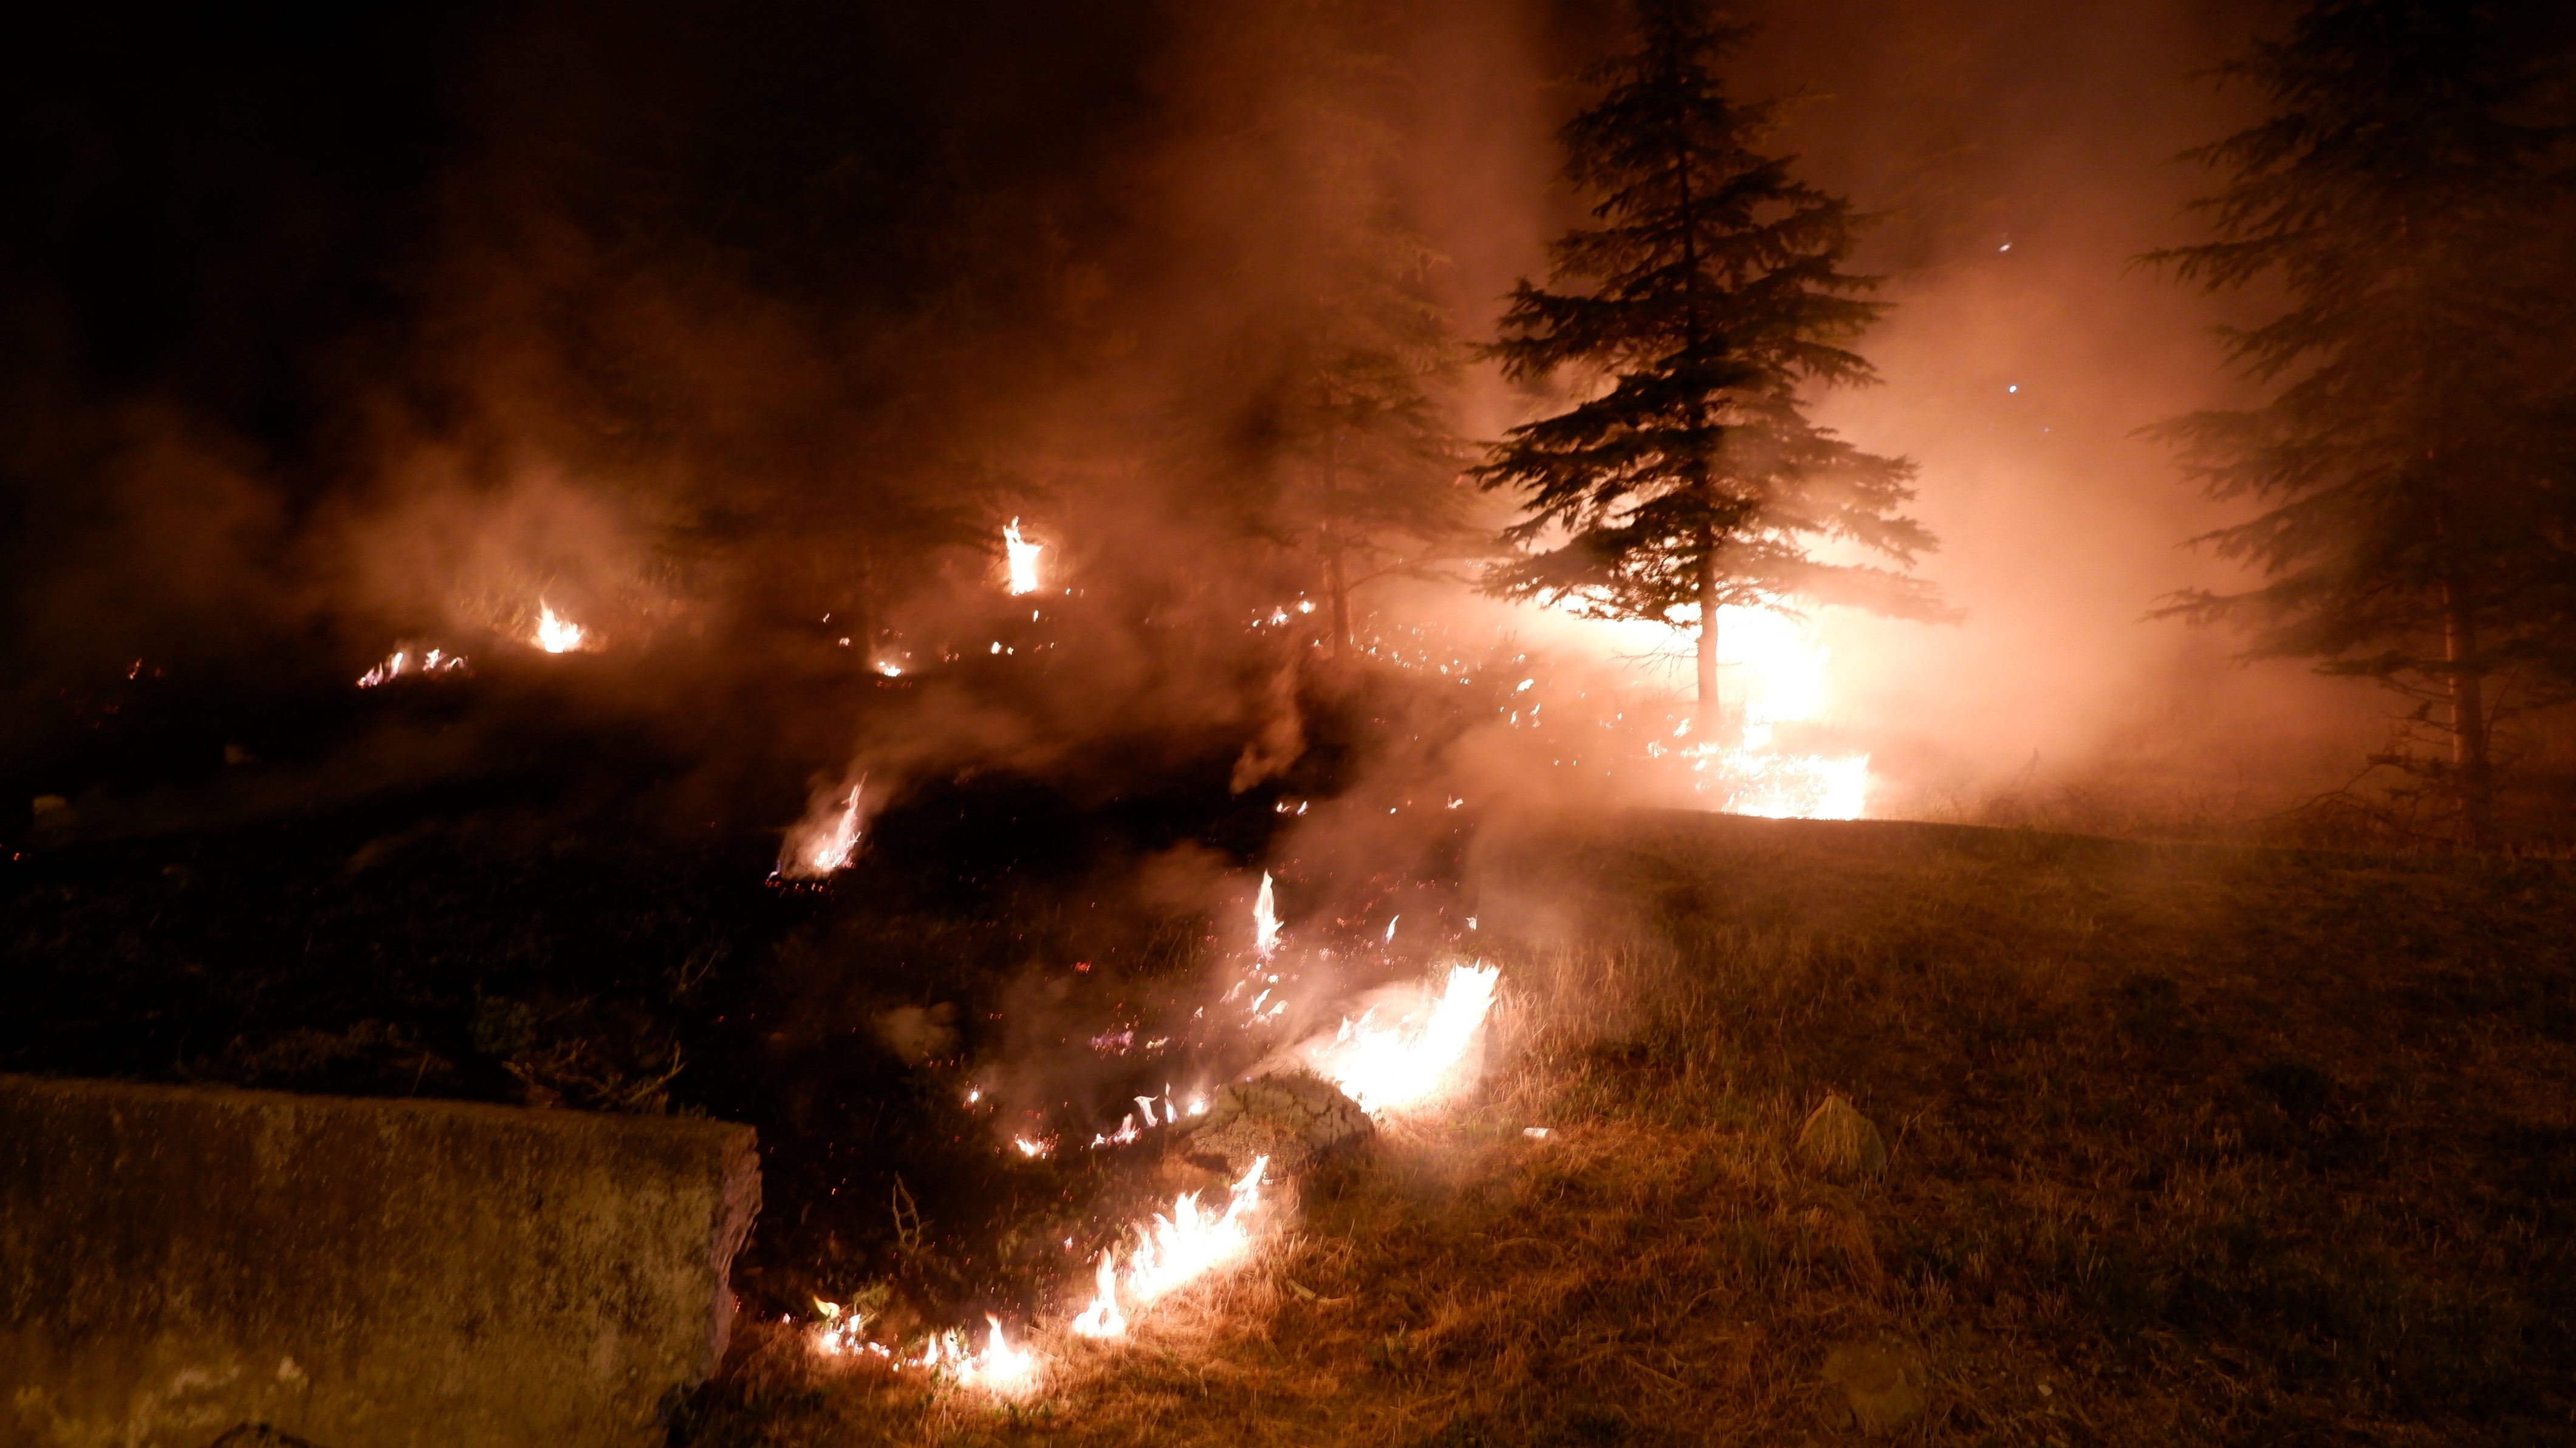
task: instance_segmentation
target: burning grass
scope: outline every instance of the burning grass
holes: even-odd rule
[[[1122,1342],[1072,1347],[1037,1395],[1017,1401],[818,1365],[795,1334],[756,1329],[677,1434],[691,1443],[981,1442],[1534,1444],[1835,1441],[1899,1417],[1918,1442],[2564,1442],[2576,1375],[2576,884],[2555,864],[2174,848],[1968,829],[1642,817],[1489,839],[1482,908],[1504,970],[1485,1090],[1442,1117],[1390,1124],[1369,1153],[1310,1175],[1290,1228],[1242,1267],[1172,1294]],[[1883,1136],[1885,1173],[1833,1170],[1809,1123],[1831,1092],[1845,1096]]]

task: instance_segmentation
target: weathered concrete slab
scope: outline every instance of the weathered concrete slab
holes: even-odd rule
[[[731,1322],[728,1268],[758,1205],[753,1132],[716,1122],[605,1116],[437,1102],[362,1100],[0,1076],[0,1446],[20,1448],[203,1448],[243,1422],[264,1423],[325,1448],[568,1448],[659,1443],[659,1417],[672,1396],[713,1370]]]

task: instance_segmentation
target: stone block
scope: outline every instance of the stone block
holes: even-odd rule
[[[0,1448],[204,1448],[246,1423],[323,1448],[630,1448],[659,1443],[669,1404],[715,1368],[731,1325],[730,1263],[758,1207],[759,1179],[751,1129],[709,1121],[596,1115],[435,1101],[369,1100],[0,1076]]]

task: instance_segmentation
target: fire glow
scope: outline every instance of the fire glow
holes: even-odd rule
[[[585,646],[586,632],[583,627],[557,614],[550,605],[541,600],[539,617],[533,638],[534,645],[550,655],[582,650]]]
[[[954,1328],[900,1351],[871,1340],[833,1304],[817,1303],[822,1319],[806,1335],[813,1352],[825,1357],[861,1357],[1009,1397],[1025,1396],[1041,1385],[1049,1359],[1035,1345],[1063,1335],[1097,1341],[1124,1338],[1153,1305],[1191,1284],[1247,1260],[1258,1248],[1268,1156],[1263,1154],[1229,1185],[1222,1209],[1202,1202],[1200,1191],[1180,1192],[1169,1209],[1131,1226],[1093,1265],[1090,1302],[1061,1326],[1015,1346],[995,1318],[981,1348]],[[1435,1106],[1465,1083],[1471,1051],[1496,999],[1498,969],[1469,961],[1450,965],[1444,977],[1383,993],[1366,1010],[1288,1055],[1330,1081],[1371,1117]],[[1194,1088],[1179,1107],[1168,1083],[1161,1094],[1134,1096],[1139,1113],[1126,1113],[1117,1131],[1093,1137],[1094,1150],[1134,1144],[1150,1129],[1175,1127],[1208,1111],[1206,1097]],[[1273,877],[1265,871],[1253,912],[1254,979],[1265,983],[1252,1008],[1255,1025],[1285,1009],[1284,999],[1263,1010],[1279,978],[1267,969],[1282,944]],[[1032,1160],[1053,1154],[1054,1140],[1012,1136],[1006,1148]],[[1113,1027],[1092,1040],[1094,1050],[1124,1054],[1135,1029]],[[859,792],[853,788],[844,819],[856,821]],[[983,1099],[980,1086],[965,1098],[971,1107]]]
[[[1380,1024],[1378,1007],[1343,1021],[1330,1041],[1310,1046],[1305,1053],[1315,1073],[1332,1082],[1373,1116],[1433,1104],[1449,1095],[1460,1082],[1467,1053],[1491,1009],[1499,974],[1494,966],[1453,965],[1440,992],[1416,1010],[1401,1016],[1392,1024]]]
[[[1650,741],[1644,748],[1648,758],[1675,758],[1687,767],[1689,789],[1725,813],[1771,818],[1856,819],[1865,816],[1872,782],[1869,756],[1797,752],[1782,745],[1781,726],[1811,724],[1825,717],[1829,705],[1831,652],[1808,621],[1768,607],[1727,607],[1719,614],[1720,670],[1730,726],[1721,737],[1691,739],[1692,723],[1684,721],[1675,732],[1677,739]],[[1608,625],[1621,652],[1678,662],[1688,657],[1695,640],[1663,623],[1632,623]]]
[[[1076,1335],[1093,1338],[1123,1337],[1130,1323],[1121,1306],[1121,1296],[1140,1309],[1216,1269],[1243,1259],[1252,1246],[1250,1215],[1260,1207],[1260,1189],[1268,1158],[1256,1157],[1245,1174],[1232,1185],[1227,1206],[1221,1214],[1202,1207],[1195,1192],[1180,1194],[1169,1214],[1159,1214],[1140,1233],[1121,1273],[1114,1252],[1104,1253],[1096,1270],[1094,1302],[1070,1324]]]
[[[1274,885],[1272,876],[1265,870],[1253,910],[1255,952],[1260,959],[1267,960],[1276,953],[1279,937],[1279,925],[1275,908]]]
[[[863,834],[863,808],[865,780],[864,776],[842,796],[826,796],[790,834],[777,873],[789,879],[820,880],[847,868],[854,860]]]
[[[1159,1213],[1140,1229],[1122,1264],[1115,1249],[1102,1255],[1095,1273],[1093,1302],[1066,1325],[1075,1335],[1096,1340],[1123,1337],[1132,1324],[1122,1300],[1140,1312],[1160,1299],[1250,1255],[1267,1157],[1257,1158],[1231,1188],[1222,1212],[1202,1206],[1195,1191],[1178,1195],[1169,1213]],[[989,1330],[982,1347],[974,1346],[965,1333],[953,1330],[932,1336],[917,1350],[902,1355],[865,1337],[863,1320],[836,1304],[817,1301],[820,1320],[806,1337],[812,1350],[825,1357],[872,1357],[893,1367],[921,1370],[1007,1397],[1023,1396],[1041,1381],[1043,1365],[1039,1353],[1029,1345],[1011,1343],[997,1318],[987,1316]]]
[[[1423,987],[1420,1006],[1381,1026],[1382,1005],[1343,1021],[1336,1034],[1306,1052],[1313,1067],[1373,1115],[1435,1105],[1461,1084],[1470,1049],[1493,1004],[1499,973],[1493,966],[1454,964],[1437,993]],[[1262,1155],[1231,1184],[1222,1210],[1203,1203],[1198,1192],[1179,1193],[1170,1209],[1131,1229],[1131,1247],[1106,1251],[1095,1261],[1090,1302],[1063,1326],[1072,1336],[1098,1341],[1124,1338],[1155,1303],[1208,1276],[1244,1262],[1257,1249],[1268,1158]],[[1007,1397],[1025,1396],[1041,1383],[1047,1360],[1032,1344],[1011,1344],[996,1318],[982,1347],[951,1329],[901,1353],[865,1338],[859,1323],[832,1304],[817,1303],[823,1318],[807,1335],[813,1350],[824,1357],[870,1357],[896,1369],[918,1370]],[[1180,1119],[1166,1094],[1159,1119],[1149,1098],[1139,1098],[1149,1121],[1166,1126]],[[1049,1145],[1018,1137],[1010,1144],[1025,1156],[1043,1155]],[[1114,1141],[1135,1136],[1133,1115]],[[1205,1102],[1193,1099],[1185,1115],[1200,1116]]]
[[[1037,560],[1045,545],[1027,542],[1020,533],[1019,519],[1015,517],[1004,528],[1004,537],[1009,579],[1008,590],[1011,595],[1018,596],[1034,593],[1040,588]]]
[[[417,653],[407,646],[398,649],[355,681],[358,688],[374,688],[408,675],[432,676],[470,673],[465,659],[436,647]]]

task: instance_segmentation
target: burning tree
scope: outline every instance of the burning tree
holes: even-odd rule
[[[1711,67],[1750,33],[1713,17],[1701,0],[1636,0],[1640,46],[1594,68],[1604,96],[1563,128],[1568,174],[1601,224],[1569,233],[1551,247],[1551,282],[1583,285],[1565,292],[1518,284],[1492,352],[1516,381],[1585,373],[1595,394],[1562,412],[1513,429],[1476,474],[1485,486],[1522,492],[1526,517],[1505,534],[1515,545],[1545,545],[1494,571],[1487,585],[1501,595],[1567,603],[1595,616],[1687,623],[1697,634],[1697,691],[1703,733],[1717,724],[1717,610],[1726,605],[1783,608],[1802,600],[1859,604],[1885,613],[1930,618],[1941,611],[1928,587],[1885,568],[1818,560],[1808,549],[1818,539],[1843,539],[1908,566],[1934,539],[1896,509],[1910,497],[1911,461],[1867,453],[1807,419],[1801,387],[1873,382],[1874,369],[1847,346],[1884,308],[1864,298],[1876,279],[1841,271],[1855,230],[1849,203],[1792,179],[1787,161],[1752,149],[1780,121],[1780,101],[1736,102]]]
[[[2286,291],[2287,307],[2258,327],[2221,329],[2232,362],[2270,391],[2255,407],[2188,414],[2157,427],[2212,496],[2268,504],[2259,515],[2196,540],[2262,569],[2263,586],[2231,594],[2187,590],[2170,598],[2166,613],[2247,626],[2255,655],[2314,657],[2321,672],[2374,678],[2419,701],[2414,720],[2438,725],[2449,747],[2432,758],[2402,748],[2384,757],[2455,806],[2466,836],[2482,843],[2494,833],[2493,731],[2498,697],[2526,664],[2568,675],[2567,603],[2576,574],[2576,532],[2568,515],[2564,333],[2568,316],[2566,128],[2531,122],[2552,83],[2552,48],[2504,9],[2416,0],[2323,0],[2221,73],[2259,89],[2273,114],[2189,155],[2224,178],[2223,189],[2197,203],[2218,239],[2148,255],[2212,291],[2270,278]]]

